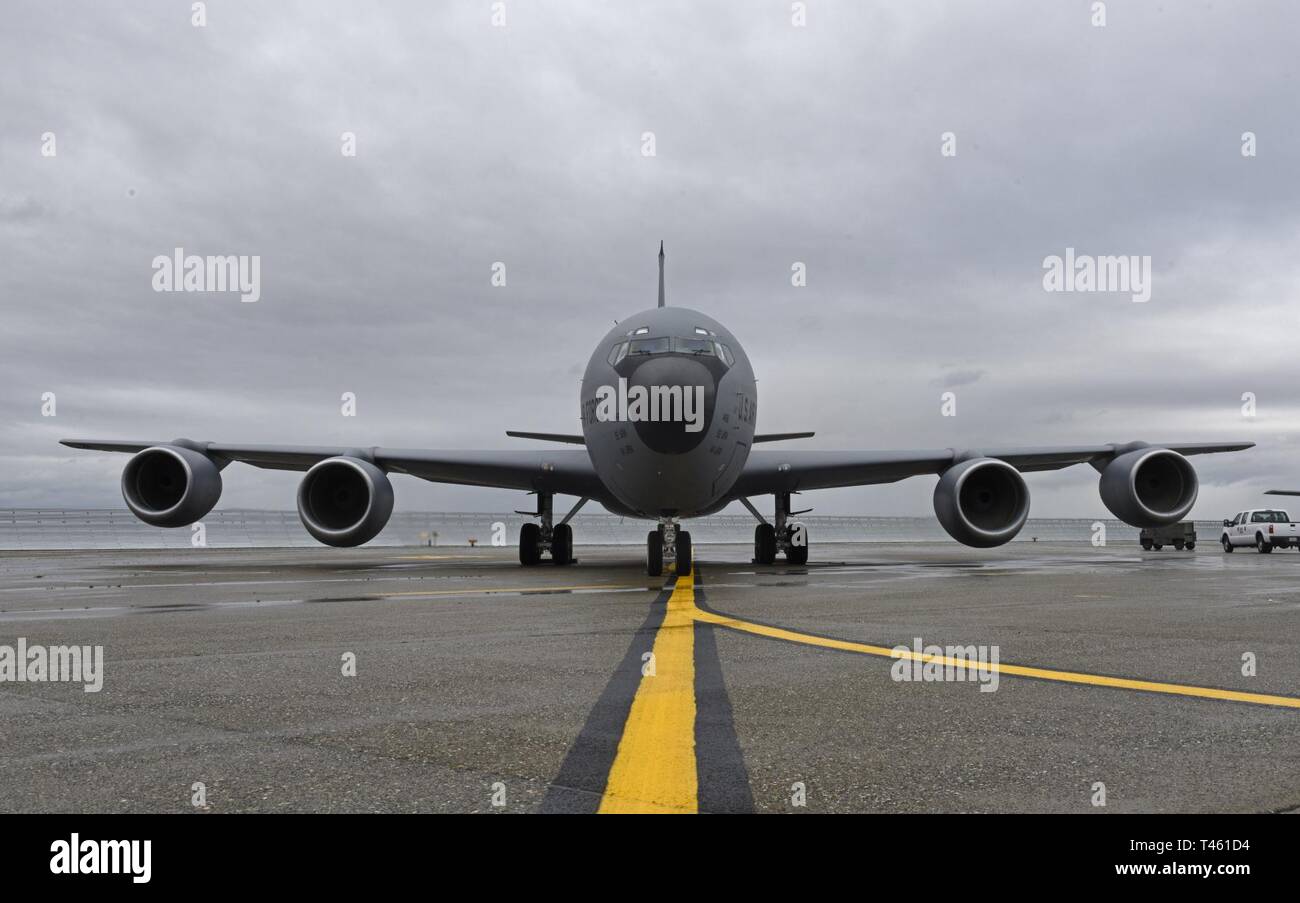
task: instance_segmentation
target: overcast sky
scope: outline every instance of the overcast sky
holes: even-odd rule
[[[759,379],[761,431],[817,430],[808,448],[882,448],[1251,439],[1257,450],[1195,459],[1203,484],[1196,516],[1213,518],[1261,502],[1262,488],[1300,486],[1300,290],[1299,11],[1294,3],[1109,3],[1100,28],[1089,2],[808,2],[806,27],[793,26],[791,2],[568,3],[504,0],[505,27],[493,26],[493,3],[208,3],[206,27],[193,27],[189,3],[48,2],[10,5],[0,43],[0,506],[122,506],[118,480],[125,456],[62,449],[64,436],[468,448],[528,448],[503,430],[577,431],[580,368],[612,321],[655,304],[657,242],[667,242],[668,303],[697,308],[727,323],[747,349]],[[188,253],[261,255],[261,300],[242,304],[235,293],[154,293],[151,261],[179,246]],[[1152,300],[1135,304],[1126,293],[1046,293],[1043,259],[1066,251],[1152,257]],[[931,510],[932,477],[806,496],[820,513],[923,514]],[[1102,516],[1094,470],[1029,475],[1034,516]],[[518,493],[431,485],[398,477],[399,507],[497,511],[523,505]],[[222,507],[292,508],[297,475],[230,467]],[[341,393],[357,393],[357,417],[340,415]],[[956,392],[957,416],[941,417],[942,392]],[[794,262],[807,264],[807,286],[790,284]],[[493,262],[505,262],[507,286],[491,285]],[[56,393],[57,416],[42,417],[44,392]],[[1256,157],[1242,156],[1245,131],[1256,133]],[[1242,416],[1244,392],[1256,393],[1256,416]],[[342,133],[356,134],[356,156],[342,154]],[[54,132],[56,156],[42,155],[44,133]],[[956,156],[942,154],[945,132],[955,134]]]

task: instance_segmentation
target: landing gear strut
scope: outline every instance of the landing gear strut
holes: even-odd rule
[[[543,552],[550,551],[552,564],[559,566],[566,566],[577,562],[573,557],[573,536],[572,529],[568,522],[586,502],[586,498],[581,499],[559,524],[553,524],[553,493],[538,493],[538,508],[537,512],[519,511],[515,513],[539,518],[540,523],[526,523],[521,527],[519,552],[520,562],[523,566],[535,566],[541,564]]]
[[[742,502],[760,522],[755,529],[753,563],[767,565],[775,563],[778,554],[784,554],[789,564],[798,566],[807,565],[809,547],[807,529],[802,523],[788,520],[792,516],[806,513],[812,509],[790,512],[790,492],[775,494],[775,523],[768,523],[746,498],[741,498]]]
[[[665,518],[656,530],[649,532],[647,536],[647,574],[656,577],[662,575],[665,559],[675,561],[675,571],[677,576],[689,576],[692,572],[692,545],[690,532],[681,529],[669,518]]]

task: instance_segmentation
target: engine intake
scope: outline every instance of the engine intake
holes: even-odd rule
[[[354,457],[336,457],[320,461],[307,472],[298,488],[297,505],[301,521],[312,536],[324,544],[340,547],[358,546],[374,538],[385,526],[393,510],[394,497],[391,484],[384,472],[371,463]]]
[[[144,522],[157,527],[186,527],[201,519],[215,506],[222,492],[222,480],[218,466],[206,456],[189,448],[167,445],[144,449],[131,458],[124,469],[121,483],[123,496],[131,512]]]
[[[986,457],[966,460],[951,467],[942,474],[934,493],[935,513],[942,526],[954,539],[966,545],[985,548],[1003,544],[1015,537],[1027,520],[1029,509],[1029,491],[1021,475],[1012,465],[1000,460]]]
[[[1198,495],[1199,482],[1192,465],[1181,454],[1165,448],[1141,448],[1116,456],[1101,472],[1099,490],[1103,503],[1117,518],[1134,527],[1159,527],[1179,522],[1189,513]]]

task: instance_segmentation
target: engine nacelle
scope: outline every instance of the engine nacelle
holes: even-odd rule
[[[984,457],[966,460],[951,467],[942,474],[934,493],[934,507],[937,518],[948,534],[961,543],[976,547],[992,547],[1006,543],[1016,536],[1028,517],[1030,499],[1028,489],[1020,473],[1012,465],[997,459]]]
[[[222,480],[219,467],[206,456],[189,448],[172,445],[162,445],[145,449],[132,456],[124,469],[121,483],[123,496],[132,513],[144,522],[156,527],[183,527],[194,523],[210,512],[219,499],[222,491]]]
[[[1165,448],[1147,447],[1130,451],[1116,457],[1102,469],[1099,484],[1100,495],[1105,506],[1119,519],[1132,526],[1149,528],[1173,524],[1183,519],[1190,511],[1197,497],[1199,482],[1192,465],[1181,454]]]
[[[298,489],[297,506],[301,521],[312,536],[321,542],[332,546],[347,547],[364,544],[380,533],[390,517],[394,502],[392,486],[385,473],[373,464],[359,458],[343,456],[322,460],[308,470]]]

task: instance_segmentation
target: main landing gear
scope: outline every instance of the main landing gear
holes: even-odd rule
[[[647,574],[653,577],[662,576],[665,558],[676,562],[675,572],[677,576],[689,576],[692,572],[692,546],[690,532],[681,529],[670,519],[665,519],[656,530],[649,532],[647,536]]]
[[[755,529],[753,563],[767,565],[774,564],[779,554],[783,554],[788,564],[798,566],[807,565],[809,546],[807,529],[802,523],[787,520],[791,516],[807,513],[810,509],[794,512],[790,511],[790,493],[777,493],[775,499],[775,523],[767,522],[747,499],[741,498],[742,502],[760,522]]]
[[[521,565],[528,567],[541,564],[543,552],[550,552],[552,565],[566,566],[577,562],[573,557],[573,532],[568,522],[583,506],[588,499],[582,498],[559,524],[553,524],[553,495],[549,493],[538,493],[538,508],[537,512],[517,511],[517,513],[539,518],[540,523],[525,523],[520,530],[519,556]]]

